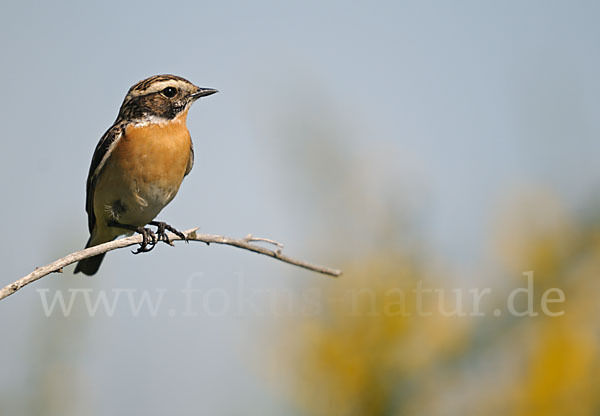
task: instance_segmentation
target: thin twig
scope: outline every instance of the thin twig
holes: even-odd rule
[[[264,242],[277,246],[280,250],[284,248],[283,244],[271,239],[266,238],[254,237],[253,235],[249,234],[243,240],[249,243],[250,242]]]
[[[249,235],[242,239],[237,239],[218,235],[197,233],[197,227],[183,232],[189,241],[198,241],[208,244],[213,243],[233,246],[268,256],[293,265],[333,277],[339,276],[342,272],[336,269],[312,264],[304,261],[294,259],[281,253],[282,245],[270,239],[253,237]],[[61,272],[64,267],[89,257],[141,243],[143,238],[140,234],[119,239],[72,253],[45,266],[38,267],[31,273],[0,289],[0,300],[4,299],[30,283],[34,282],[45,276],[55,272]],[[278,250],[271,250],[261,246],[250,244],[254,242],[266,242],[277,246]],[[172,233],[167,234],[171,241],[182,240],[178,236]]]

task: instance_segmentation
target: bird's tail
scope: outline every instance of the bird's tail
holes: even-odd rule
[[[74,271],[75,274],[81,272],[87,275],[93,275],[97,272],[106,253],[104,253],[88,258],[79,261]],[[85,249],[102,243],[111,240],[111,239],[104,241],[98,241],[94,234],[93,232],[87,243]]]

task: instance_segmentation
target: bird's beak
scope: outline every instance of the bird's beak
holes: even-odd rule
[[[198,98],[208,96],[218,92],[218,90],[209,88],[203,88],[199,87],[198,90],[190,95],[193,100],[200,99]]]

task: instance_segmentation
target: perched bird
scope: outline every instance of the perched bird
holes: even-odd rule
[[[202,97],[217,93],[215,89],[198,87],[183,78],[172,75],[155,75],[137,83],[130,88],[121,106],[117,119],[101,138],[94,151],[88,176],[86,190],[87,194],[86,205],[90,235],[86,248],[110,241],[123,234],[141,233],[144,241],[135,253],[150,251],[160,239],[169,243],[165,230],[171,231],[185,239],[184,235],[166,223],[153,221],[159,212],[174,198],[184,177],[191,171],[194,160],[193,144],[185,122],[191,103]],[[91,275],[96,273],[105,254],[101,254],[80,261],[73,272]],[[156,234],[145,225],[157,225]]]

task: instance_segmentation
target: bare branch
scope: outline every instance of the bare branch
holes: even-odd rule
[[[328,267],[316,265],[289,257],[281,253],[282,244],[270,239],[254,237],[250,235],[242,239],[238,239],[217,235],[196,233],[197,227],[183,232],[187,237],[188,241],[196,241],[208,244],[213,243],[233,246],[268,256],[293,265],[337,278],[343,272]],[[0,289],[0,300],[4,299],[30,283],[34,282],[45,276],[55,272],[61,272],[64,267],[89,257],[141,243],[143,238],[140,234],[119,239],[72,253],[45,266],[38,267],[31,273]],[[278,250],[271,250],[261,246],[250,244],[254,242],[265,242],[276,246]],[[169,240],[175,241],[182,239],[173,233],[168,233]]]

